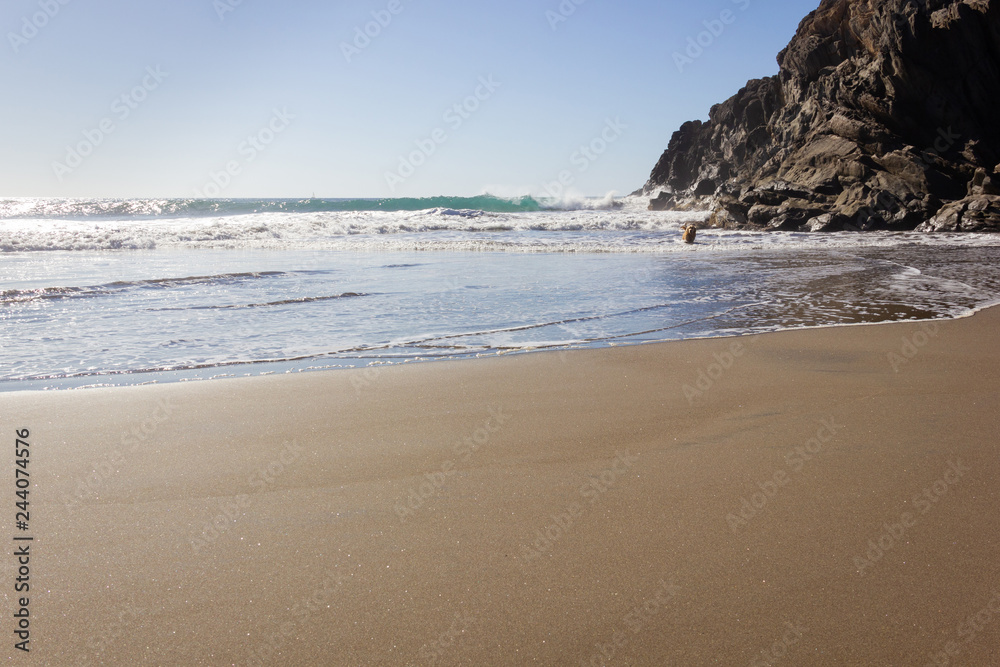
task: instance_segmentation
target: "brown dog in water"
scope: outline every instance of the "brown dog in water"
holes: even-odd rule
[[[697,229],[693,224],[688,224],[682,227],[682,238],[684,242],[690,244],[694,243],[696,235]]]

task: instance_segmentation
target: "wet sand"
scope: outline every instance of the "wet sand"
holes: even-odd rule
[[[14,649],[16,559],[4,559],[7,653],[29,664],[630,665],[792,665],[931,664],[932,655],[951,650],[959,664],[1000,664],[1000,427],[1000,308],[960,320],[796,331],[743,337],[345,371],[127,388],[0,394],[0,420],[12,446],[16,429],[30,429],[30,529],[14,528],[14,448],[8,448],[6,535],[30,535],[30,655]]]

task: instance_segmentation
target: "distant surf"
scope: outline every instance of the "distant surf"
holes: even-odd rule
[[[289,199],[60,199],[38,198],[0,199],[0,219],[90,219],[94,218],[119,219],[185,217],[218,217],[270,213],[372,212],[411,212],[437,209],[468,210],[492,213],[526,213],[550,210],[613,208],[616,202],[609,196],[602,198],[553,199],[528,195],[507,198],[486,194],[472,196],[438,196],[414,198],[323,198]]]
[[[840,233],[758,232],[710,228],[707,211],[649,211],[647,197],[563,197],[558,199],[528,196],[506,198],[482,193],[475,196],[378,199],[54,199],[46,198],[0,199],[0,253],[54,251],[117,251],[187,249],[343,251],[349,252],[438,251],[528,253],[713,253],[770,248],[801,251],[812,249],[847,249],[906,245],[957,246],[992,246],[998,242],[995,236],[978,234],[870,233]],[[689,222],[699,226],[696,244],[681,242],[681,227]]]

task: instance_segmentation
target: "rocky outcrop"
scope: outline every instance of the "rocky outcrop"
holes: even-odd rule
[[[641,193],[652,197],[650,209],[711,209],[710,225],[739,228],[828,230],[859,229],[1000,231],[1000,60],[1000,0],[822,0],[820,6],[803,20],[790,44],[778,55],[778,75],[751,81],[730,99],[711,108],[708,121],[687,122],[674,134]]]

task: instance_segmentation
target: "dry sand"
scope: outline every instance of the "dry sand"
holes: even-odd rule
[[[6,652],[23,664],[552,665],[924,665],[945,648],[961,651],[953,664],[1000,665],[1000,458],[997,453],[1000,308],[957,321],[840,328],[398,367],[128,388],[0,395],[0,422],[11,446],[17,429],[30,429],[31,514],[30,655],[14,650],[15,558],[3,561]],[[13,447],[8,447],[3,530],[14,537]]]

